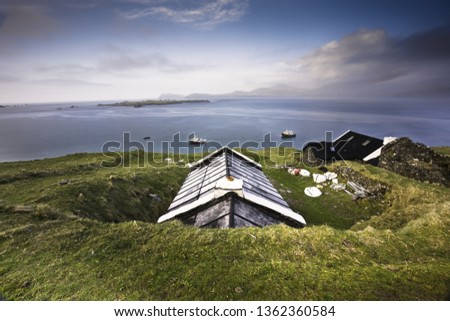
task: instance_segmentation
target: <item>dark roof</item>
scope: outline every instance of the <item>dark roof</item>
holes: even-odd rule
[[[229,214],[227,227],[247,226],[240,219],[246,220],[244,213],[247,212],[247,223],[252,225],[261,226],[282,222],[295,226],[302,226],[306,224],[302,216],[292,211],[288,205],[263,173],[260,165],[242,154],[228,148],[224,147],[192,165],[191,171],[165,215],[161,216],[158,222],[162,222],[174,218],[178,218],[185,222],[198,226],[207,226],[211,222],[210,218],[219,219]],[[261,216],[265,216],[267,222],[261,219],[256,221],[256,212]]]
[[[364,158],[383,146],[383,140],[366,135],[354,132],[349,130],[337,138],[332,142],[309,142],[303,149],[304,151],[311,147],[315,156],[320,159],[329,161],[334,160],[363,160]]]

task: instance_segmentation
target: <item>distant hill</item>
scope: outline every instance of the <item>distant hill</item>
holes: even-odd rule
[[[157,98],[160,100],[181,100],[186,98],[185,96],[177,94],[167,93],[163,93]]]
[[[281,84],[269,87],[259,88],[249,91],[243,91],[237,90],[233,92],[221,94],[193,93],[184,98],[191,99],[201,99],[214,98],[219,99],[234,98],[257,97],[296,97],[301,96],[308,93],[309,90],[297,88],[289,85]]]
[[[284,84],[279,84],[274,86],[258,88],[248,91],[237,90],[232,92],[220,94],[194,93],[183,97],[183,96],[172,94],[165,94],[161,96],[171,100],[174,97],[189,99],[224,99],[254,97],[286,97],[327,98],[380,97],[443,98],[450,97],[450,86],[443,84],[441,80],[416,80],[408,84],[398,85],[394,82],[375,82],[371,83],[347,82],[331,83],[315,88],[310,89],[300,88]]]

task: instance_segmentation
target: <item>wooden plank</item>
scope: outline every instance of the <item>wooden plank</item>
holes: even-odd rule
[[[208,224],[222,216],[227,215],[231,212],[230,211],[231,202],[229,198],[227,198],[222,201],[208,208],[197,213],[196,220],[194,225],[200,227]]]
[[[255,206],[253,206],[237,198],[234,205],[234,212],[235,216],[241,217],[251,222],[255,225],[261,226],[265,226],[280,223],[280,221],[272,217],[261,209]]]

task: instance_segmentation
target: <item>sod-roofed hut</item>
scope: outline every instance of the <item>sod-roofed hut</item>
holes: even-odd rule
[[[225,146],[193,164],[190,173],[184,182],[179,192],[170,206],[167,213],[159,218],[159,223],[173,219],[178,219],[185,223],[199,227],[213,227],[222,228],[256,226],[261,227],[274,224],[284,223],[293,227],[302,227],[306,225],[304,218],[299,214],[292,211],[264,174],[261,165],[255,162],[244,155]]]

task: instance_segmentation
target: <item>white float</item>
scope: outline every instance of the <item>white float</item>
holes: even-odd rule
[[[304,192],[307,196],[312,197],[318,197],[322,195],[322,192],[316,187],[306,187],[304,190]]]

